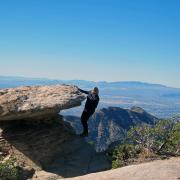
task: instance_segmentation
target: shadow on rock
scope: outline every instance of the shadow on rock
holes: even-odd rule
[[[106,156],[102,153],[96,153],[92,146],[76,135],[71,125],[63,120],[62,116],[55,116],[45,120],[29,120],[13,121],[1,122],[0,126],[3,131],[1,136],[11,145],[13,150],[13,154],[16,158],[18,162],[21,166],[27,166],[31,167],[36,171],[45,170],[45,171],[57,174],[62,177],[71,177],[84,175],[89,173],[101,171],[106,170],[111,168],[110,164]]]

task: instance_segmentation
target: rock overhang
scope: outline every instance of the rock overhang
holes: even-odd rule
[[[44,116],[53,115],[58,113],[62,110],[67,109],[81,105],[81,102],[86,98],[83,94],[79,92],[77,87],[76,86],[68,85],[61,85],[57,84],[59,85],[41,86],[28,86],[13,88],[5,89],[1,89],[0,92],[0,121],[16,120],[27,119],[40,119],[44,117]]]

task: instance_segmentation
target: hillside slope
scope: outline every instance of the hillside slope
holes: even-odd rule
[[[117,141],[121,141],[124,137],[126,133],[131,127],[136,125],[145,123],[148,124],[154,124],[157,119],[157,118],[143,110],[142,108],[137,107],[133,107],[130,109],[125,109],[118,107],[111,107],[107,108],[104,108],[96,112],[93,117],[89,120],[89,138],[90,140],[95,142],[96,148],[97,151],[101,151],[106,150],[107,147],[112,143]],[[75,128],[78,133],[81,131],[81,126],[80,119],[79,117],[71,116],[66,116],[65,119]]]

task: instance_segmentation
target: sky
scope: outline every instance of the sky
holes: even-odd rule
[[[163,84],[176,87],[180,87],[179,79],[180,75],[180,0],[0,0],[0,75],[32,77],[42,77],[67,80],[72,79],[79,79],[95,81],[139,81]]]

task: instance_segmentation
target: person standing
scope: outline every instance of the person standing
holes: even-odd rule
[[[81,89],[78,88],[78,90],[82,93],[83,93],[87,94],[87,98],[84,109],[81,116],[81,121],[83,128],[83,132],[79,135],[82,137],[87,137],[88,135],[88,120],[94,113],[98,105],[99,101],[99,89],[96,87],[94,87],[94,89],[90,91],[85,91]]]

